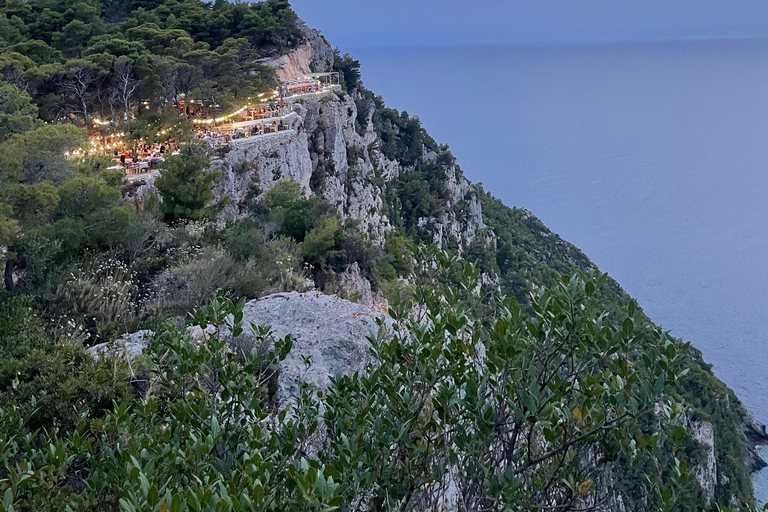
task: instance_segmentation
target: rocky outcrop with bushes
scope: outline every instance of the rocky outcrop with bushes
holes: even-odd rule
[[[430,139],[415,117],[389,109],[360,84],[346,84],[346,93],[305,102],[295,107],[299,117],[292,132],[280,138],[257,140],[233,148],[219,163],[223,174],[216,187],[217,199],[229,198],[223,217],[229,221],[247,215],[249,201],[286,178],[296,180],[304,193],[321,197],[334,207],[342,219],[354,221],[375,245],[383,246],[389,233],[402,233],[414,241],[423,241],[453,250],[477,262],[503,291],[525,302],[527,293],[537,286],[551,283],[556,275],[596,268],[583,253],[551,232],[530,212],[506,207],[464,178],[449,150]],[[700,454],[691,466],[705,502],[747,502],[752,498],[742,490],[750,488],[749,473],[764,465],[754,450],[754,444],[768,441],[763,425],[758,426],[734,396],[725,399],[737,401],[716,423],[704,418],[689,422],[690,436]],[[303,67],[317,66],[318,54],[328,55],[324,46],[311,55],[304,50],[291,55],[291,61],[305,59]],[[610,293],[617,304],[625,304],[628,299],[617,283],[612,283]],[[703,381],[718,381],[706,366],[695,377]],[[743,453],[747,469],[734,464],[732,453]],[[718,382],[717,393],[726,393],[726,388]],[[695,413],[698,406],[693,402],[690,406]],[[364,301],[371,302],[366,291]]]
[[[0,433],[6,449],[0,457],[0,508],[9,510],[200,509],[198,498],[248,500],[262,493],[275,510],[366,510],[439,508],[447,495],[471,511],[516,503],[521,510],[614,503],[614,510],[644,511],[667,498],[665,483],[673,478],[677,511],[752,505],[749,469],[760,465],[753,449],[767,434],[692,347],[671,339],[646,318],[615,281],[597,274],[588,256],[547,229],[530,211],[509,208],[464,177],[450,150],[430,137],[417,117],[395,110],[362,85],[359,63],[300,22],[285,0],[254,2],[69,2],[48,2],[0,2],[0,91],[15,122],[0,129],[0,256],[4,259],[6,292],[0,295]],[[192,139],[194,125],[169,107],[182,98],[205,98],[205,116],[240,107],[242,98],[276,87],[275,78],[326,70],[338,71],[342,90],[295,104],[285,132],[234,141],[222,152]],[[134,141],[186,140],[179,156],[167,157],[160,172],[130,182],[102,156],[79,156],[95,114]],[[292,334],[294,347],[256,327],[253,336],[277,349],[271,354],[209,335],[230,319],[268,325],[280,335]],[[354,374],[368,359],[367,334],[387,318],[385,312],[409,327],[371,345],[381,363]],[[302,393],[290,422],[278,408],[306,379],[321,388],[341,373],[321,394]],[[322,423],[330,428],[324,461],[310,458],[303,441]],[[531,383],[552,381],[574,353],[584,354],[585,373],[576,365],[552,388]],[[601,398],[585,404],[568,390],[573,378],[584,377],[578,386]],[[577,345],[566,332],[574,311],[582,329]],[[616,405],[628,409],[617,426],[604,412]],[[673,421],[662,426],[652,410],[658,403]],[[397,296],[412,302],[393,301],[390,312],[374,306]],[[495,424],[485,419],[486,408],[501,412]],[[573,481],[556,478],[565,464]],[[466,342],[482,338],[487,351]],[[450,494],[446,469],[456,477]]]
[[[311,193],[323,198],[336,208],[342,218],[353,219],[375,244],[383,245],[386,235],[395,229],[391,220],[392,210],[398,208],[397,199],[387,195],[401,178],[426,166],[443,189],[442,205],[426,205],[409,220],[424,237],[440,246],[466,247],[474,241],[484,228],[478,193],[463,176],[450,153],[434,144],[407,149],[417,152],[413,161],[403,161],[397,157],[397,151],[388,152],[377,128],[378,123],[397,136],[399,128],[388,119],[384,119],[358,94],[326,97],[316,100],[308,100],[295,106],[299,119],[292,125],[296,130],[278,137],[255,138],[235,144],[222,159],[213,163],[223,171],[216,187],[217,199],[227,198],[228,202],[223,217],[230,220],[246,215],[248,200],[269,189],[280,180],[292,179],[298,182],[305,193]],[[422,135],[422,129],[416,124],[416,135]],[[414,202],[421,197],[411,197]]]
[[[388,318],[386,305],[366,306],[337,297],[316,292],[290,292],[269,295],[246,303],[243,308],[243,325],[267,326],[271,329],[272,339],[282,339],[289,335],[292,340],[292,349],[285,360],[281,361],[278,370],[278,384],[277,405],[287,406],[291,399],[299,396],[299,383],[307,383],[320,390],[325,389],[329,382],[329,378],[352,373],[361,370],[372,361],[368,339],[380,330],[376,320],[381,320],[391,328],[392,322]],[[134,360],[150,346],[155,334],[148,329],[134,333],[124,335],[114,341],[92,346],[86,350],[92,357],[99,358],[119,356]],[[252,333],[249,328],[235,341],[238,345],[254,343]],[[199,329],[189,329],[189,335],[199,343],[209,334]],[[260,350],[270,350],[274,347],[260,347]]]
[[[486,276],[486,283],[526,304],[531,290],[554,283],[560,275],[596,269],[594,265],[582,252],[547,229],[530,211],[509,208],[466,179],[447,147],[440,145],[427,134],[416,118],[389,108],[359,83],[345,83],[344,93],[326,95],[296,104],[290,130],[273,136],[237,141],[211,164],[221,173],[214,186],[215,202],[225,205],[219,215],[219,226],[252,218],[255,205],[279,183],[296,182],[303,197],[314,196],[332,208],[341,225],[351,226],[375,247],[386,250],[395,235],[410,243],[425,242],[450,250],[478,264]],[[687,450],[703,503],[750,503],[749,472],[761,467],[753,445],[767,441],[764,430],[753,422],[735,396],[713,374],[694,348],[691,364],[695,370],[680,391],[679,401],[692,412]],[[399,271],[381,271],[398,251],[385,252],[374,266],[368,258],[357,258],[354,251],[346,251],[347,256],[332,264],[315,258],[308,274],[315,286],[371,305],[381,296],[404,285]],[[317,34],[314,52],[302,47],[273,64],[299,69],[326,69],[329,58],[327,42]],[[605,299],[621,309],[630,299],[617,283],[610,281]],[[182,265],[168,274],[169,279],[181,276],[215,275],[200,266],[184,270]],[[231,258],[224,251],[193,263]],[[293,249],[294,258],[313,259],[305,250]],[[243,281],[233,269],[230,287],[235,288]],[[335,55],[334,66],[349,65],[348,58]],[[199,297],[209,296],[216,283],[211,282]],[[189,294],[189,288],[178,288],[180,297]],[[174,289],[170,280],[158,288]],[[339,228],[324,226],[329,234]],[[255,265],[245,276],[258,272]],[[702,392],[712,400],[701,401]],[[210,268],[227,268],[217,264]],[[185,278],[183,282],[201,280]]]

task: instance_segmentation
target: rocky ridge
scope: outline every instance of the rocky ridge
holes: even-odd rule
[[[245,215],[245,201],[254,194],[268,190],[279,180],[289,178],[298,182],[305,193],[313,193],[325,199],[337,209],[342,217],[357,220],[361,230],[369,234],[373,242],[381,245],[392,227],[385,211],[383,185],[409,170],[396,161],[387,159],[377,147],[379,140],[372,127],[373,112],[368,112],[367,130],[361,135],[354,125],[358,115],[356,103],[351,96],[335,97],[309,101],[295,106],[298,117],[292,125],[293,130],[274,137],[255,138],[234,143],[225,156],[212,164],[223,171],[215,189],[217,200],[228,198],[227,206],[222,215],[227,221]],[[470,244],[484,227],[480,204],[469,183],[452,164],[443,167],[450,200],[445,213],[439,218],[424,218],[419,221],[421,227],[428,228],[434,233],[434,242],[441,247],[451,238],[461,247]],[[459,219],[451,209],[467,198],[469,206],[466,219]],[[437,153],[425,153],[425,159],[437,160]]]
[[[752,473],[762,469],[768,467],[768,463],[761,458],[756,449],[757,446],[768,444],[768,433],[766,430],[766,426],[758,422],[751,411],[747,410],[742,420],[742,430],[746,436],[748,450],[746,463]]]
[[[261,177],[257,185],[265,191],[285,175],[294,177],[306,191],[322,196],[337,208],[342,216],[357,220],[376,243],[383,243],[384,237],[392,228],[384,211],[383,186],[372,183],[372,177],[385,184],[409,169],[398,161],[387,159],[379,148],[381,142],[372,125],[373,110],[362,112],[365,130],[360,134],[354,121],[360,117],[355,97],[341,95],[316,102],[307,102],[298,109],[301,120],[296,126],[297,132],[293,140],[286,140],[281,152],[272,148],[271,156],[275,157],[282,172],[259,174],[259,160],[242,153],[229,154],[223,168],[223,180],[231,179],[235,187],[247,186],[255,173]],[[457,170],[454,164],[444,166],[445,180],[451,199],[445,214],[438,218],[421,218],[418,224],[432,232],[434,244],[442,247],[449,243],[459,249],[465,248],[483,232],[484,226],[481,206],[473,192],[473,186]],[[711,423],[702,420],[689,422],[692,436],[703,448],[704,458],[691,469],[708,502],[712,500],[719,481],[715,445],[715,433]],[[746,464],[752,472],[767,465],[756,452],[755,445],[768,442],[765,426],[757,423],[748,411],[742,422],[747,447]],[[242,166],[244,162],[254,163],[252,172],[236,177],[228,170]],[[466,215],[460,220],[450,209],[469,197],[462,206]],[[312,55],[313,62],[326,52],[322,43]],[[239,214],[236,202],[231,205],[227,214],[235,217]],[[257,142],[250,150],[255,155],[264,155]],[[425,151],[424,158],[435,160],[438,156]],[[301,160],[302,166],[292,165]]]
[[[290,123],[291,130],[272,136],[235,141],[224,155],[212,163],[222,172],[215,185],[216,201],[227,198],[227,204],[219,220],[224,222],[245,216],[247,201],[268,190],[281,179],[289,178],[298,182],[305,194],[316,194],[330,202],[344,219],[354,219],[375,244],[383,245],[386,235],[394,229],[386,212],[385,190],[388,183],[413,169],[399,161],[387,158],[380,148],[382,141],[373,126],[374,109],[358,112],[359,92],[352,95],[331,94],[295,105],[296,116]],[[480,236],[489,236],[488,243],[493,243],[492,235],[486,235],[481,205],[474,187],[452,163],[441,163],[449,199],[443,213],[437,218],[420,218],[418,226],[432,235],[434,243],[439,247],[452,246],[460,252]],[[280,336],[296,328],[317,358],[309,379],[318,385],[340,369],[345,371],[361,367],[364,360],[361,350],[353,350],[353,360],[345,360],[347,348],[336,347],[340,351],[311,348],[318,338],[310,336],[295,305],[298,298],[288,294],[279,294],[248,305],[252,319],[261,319]],[[283,76],[329,70],[333,62],[333,54],[327,41],[316,31],[303,27],[307,44],[272,62]],[[713,425],[706,421],[691,421],[688,426],[694,439],[703,447],[704,456],[699,464],[692,467],[692,472],[707,499],[712,499],[719,481]],[[352,314],[354,320],[342,324],[351,329],[340,344],[365,344],[366,316],[354,316],[348,303],[318,295],[314,299],[327,312],[340,307],[339,315]],[[747,449],[746,463],[752,472],[766,465],[754,450],[756,445],[768,442],[765,428],[748,413],[742,423]],[[351,267],[342,278],[360,301],[370,304],[374,301],[369,284]],[[294,377],[293,384],[281,381],[281,397],[286,399],[302,370],[296,365],[286,372]],[[438,155],[424,148],[423,161],[438,162]],[[275,306],[282,305],[268,314],[266,305]],[[358,320],[364,326],[360,329],[350,327]],[[457,207],[461,209],[463,215],[456,215]],[[319,332],[325,337],[321,322]]]
[[[382,142],[373,127],[374,109],[358,112],[357,97],[339,94],[304,101],[294,107],[298,117],[291,122],[291,131],[271,137],[253,138],[235,142],[223,158],[212,163],[223,171],[215,189],[217,200],[228,198],[228,204],[221,218],[229,220],[243,216],[246,200],[269,189],[279,180],[289,178],[298,182],[305,193],[313,193],[329,201],[343,217],[357,220],[361,230],[369,234],[373,242],[381,245],[392,227],[386,214],[383,198],[385,184],[411,169],[396,160],[389,160],[380,149]],[[441,247],[451,239],[461,248],[472,242],[484,227],[480,204],[472,186],[461,174],[455,165],[446,163],[442,166],[450,199],[443,214],[438,218],[423,218],[419,220],[420,226],[434,233],[434,242]],[[331,68],[333,54],[326,40],[316,31],[304,27],[305,34],[313,50],[309,52],[306,45],[273,62],[281,76],[308,70],[324,71]],[[452,208],[467,200],[466,218],[459,218]],[[424,161],[436,162],[439,154],[424,149]],[[358,121],[362,116],[364,123]]]

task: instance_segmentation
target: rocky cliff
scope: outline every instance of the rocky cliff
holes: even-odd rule
[[[464,178],[453,160],[445,158],[441,149],[424,144],[417,159],[389,158],[384,148],[389,141],[384,139],[388,129],[399,133],[398,128],[374,118],[380,105],[364,101],[363,92],[356,91],[349,95],[339,95],[305,103],[297,108],[298,118],[292,133],[274,141],[254,141],[231,150],[222,163],[222,187],[216,190],[220,196],[235,190],[266,190],[281,178],[289,176],[301,183],[303,190],[322,196],[335,206],[343,217],[355,219],[377,244],[381,244],[393,226],[389,215],[391,199],[387,195],[387,188],[394,181],[421,166],[433,164],[438,167],[441,180],[447,191],[444,207],[437,215],[419,217],[415,224],[439,247],[452,247],[462,252],[479,239],[482,243],[495,245],[495,236],[484,223],[479,191]],[[729,485],[726,468],[718,467],[717,433],[712,423],[704,419],[692,420],[686,425],[702,454],[692,466],[692,473],[700,487],[705,501],[710,504]],[[746,411],[740,425],[734,425],[735,430],[741,429],[747,466],[753,471],[765,465],[754,449],[754,445],[768,441],[765,429]],[[580,268],[593,265],[580,252],[542,226],[534,236],[547,238],[557,254],[566,258],[566,268]],[[313,31],[307,30],[316,45],[311,57],[303,50],[294,55],[293,60],[304,59],[304,69],[328,54],[326,41]],[[537,254],[526,247],[530,254],[549,267],[558,268],[557,259],[549,255]],[[236,199],[229,204],[226,214],[231,217],[242,215],[242,202]],[[541,224],[530,212],[523,211],[521,215],[537,226]]]
[[[744,432],[747,443],[748,450],[746,463],[752,473],[762,469],[768,467],[768,463],[761,458],[757,452],[756,446],[768,444],[768,432],[766,432],[766,426],[756,421],[752,412],[747,409],[742,419],[741,430]]]
[[[224,222],[246,216],[248,203],[286,177],[299,182],[302,192],[324,198],[336,209],[342,219],[353,219],[374,244],[382,246],[389,232],[406,229],[419,239],[462,253],[475,248],[495,250],[494,265],[503,249],[510,253],[509,257],[520,264],[513,273],[523,289],[536,288],[547,275],[595,268],[579,250],[552,233],[528,211],[508,209],[466,180],[447,149],[432,142],[417,122],[385,108],[382,102],[360,87],[347,93],[331,93],[293,104],[294,113],[288,121],[289,130],[271,135],[233,141],[225,152],[212,163],[222,172],[215,186],[216,200],[228,199],[219,221]],[[715,424],[707,418],[690,419],[686,425],[700,455],[692,463],[692,472],[707,504],[715,500],[737,502],[730,471],[720,440],[724,429],[743,430],[735,442],[741,444],[735,452],[744,454],[748,468],[753,471],[765,465],[754,450],[754,445],[768,441],[765,429],[738,403],[732,405],[726,393],[728,419]],[[317,303],[321,310],[348,316],[342,324],[352,329],[340,335],[329,333],[327,338],[334,350],[310,349],[322,363],[314,368],[313,380],[320,382],[339,368],[358,367],[365,357],[350,366],[330,364],[335,356],[341,358],[358,353],[336,345],[353,343],[351,337],[363,341],[368,315],[357,316],[347,304],[316,296],[280,296],[249,304],[255,320],[272,325],[281,335],[296,329],[309,333],[313,324],[328,325],[321,317],[299,314],[293,305],[298,301]],[[303,27],[307,44],[272,62],[283,78],[332,69],[334,56],[327,41],[316,31]],[[415,175],[438,201],[429,208],[412,207],[409,216],[403,214],[405,195],[395,193]],[[342,276],[368,303],[372,302],[371,286],[351,267]],[[505,249],[495,228],[508,230]],[[615,291],[620,303],[628,298],[616,284]],[[713,382],[717,379],[706,369],[698,374]],[[492,206],[494,211],[483,212],[483,205]],[[502,216],[507,224],[502,227],[497,223]],[[497,225],[486,226],[490,217]],[[740,426],[732,417],[742,417]]]
[[[279,180],[289,178],[298,182],[306,193],[313,193],[324,198],[334,205],[343,218],[350,218],[359,222],[361,230],[369,234],[374,242],[380,245],[392,227],[385,210],[385,185],[412,168],[398,161],[387,158],[380,149],[381,141],[372,124],[373,111],[363,112],[367,128],[360,133],[355,125],[360,114],[354,97],[333,95],[295,105],[297,117],[291,124],[292,130],[269,136],[234,141],[224,157],[215,161],[213,165],[222,169],[222,176],[216,186],[217,200],[228,198],[228,203],[222,217],[229,220],[245,215],[246,200],[269,189]],[[433,233],[433,241],[440,247],[451,241],[463,248],[473,241],[484,227],[481,207],[476,193],[471,185],[459,172],[454,163],[440,163],[440,167],[449,196],[444,213],[436,218],[423,217],[418,220],[420,227]],[[436,152],[424,150],[423,161],[437,163],[440,155]],[[452,210],[466,201],[462,216]]]

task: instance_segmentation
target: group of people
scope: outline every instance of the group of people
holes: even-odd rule
[[[287,87],[288,94],[291,96],[300,94],[313,93],[319,92],[324,90],[324,85],[317,81],[310,82],[302,82],[291,84]]]
[[[113,154],[114,158],[120,162],[119,165],[124,168],[130,173],[138,173],[145,169],[152,169],[157,168],[158,164],[163,161],[167,155],[175,155],[179,154],[179,143],[170,139],[164,142],[151,144],[140,144],[136,146],[131,150],[120,151],[116,149]]]
[[[268,124],[263,121],[260,123],[236,129],[232,131],[231,135],[232,139],[237,139],[281,131],[288,129],[288,125],[284,123],[282,119],[277,123],[270,123]]]
[[[238,119],[244,121],[248,120],[265,119],[284,115],[284,108],[286,105],[281,101],[272,101],[267,105],[263,105],[257,108],[251,108],[247,109],[237,117]]]
[[[241,122],[285,116],[290,111],[286,103],[280,100],[262,104],[257,107],[246,108],[242,111],[238,113],[234,122]],[[203,119],[199,117],[205,117],[199,110],[194,113],[186,113],[187,119],[196,119],[195,122],[211,122],[211,118]]]
[[[197,139],[206,142],[213,148],[221,146],[228,144],[230,138],[228,134],[225,133],[207,129],[207,128],[202,127],[197,130],[196,137]]]
[[[210,130],[204,127],[199,128],[196,134],[197,139],[205,141],[213,148],[224,146],[228,144],[230,140],[233,140],[282,131],[286,130],[290,127],[281,119],[278,123],[267,123],[263,121],[259,123],[237,128],[231,131],[222,131]]]

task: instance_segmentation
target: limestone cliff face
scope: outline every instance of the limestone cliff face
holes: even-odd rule
[[[283,406],[299,394],[299,382],[311,383],[316,389],[325,389],[329,383],[329,378],[361,370],[372,361],[367,338],[379,330],[376,320],[380,319],[391,328],[391,324],[383,309],[368,307],[339,298],[318,293],[302,293],[292,292],[271,295],[258,300],[248,302],[243,309],[244,325],[263,325],[271,327],[275,340],[290,334],[293,339],[293,347],[287,358],[280,364],[278,402]],[[311,358],[312,366],[307,368],[304,363],[304,358]],[[247,337],[251,334],[247,328],[243,336]]]
[[[761,458],[756,449],[757,445],[764,445],[768,444],[768,433],[766,430],[766,426],[758,422],[751,411],[746,410],[742,419],[742,423],[741,427],[746,439],[747,453],[745,463],[751,472],[756,472],[768,466],[768,464]]]
[[[311,59],[308,65],[313,72],[326,72],[332,70],[334,62],[334,52],[332,46],[322,34],[318,30],[308,27],[303,21],[299,21],[299,27],[307,43],[312,49],[312,54]]]
[[[274,68],[278,77],[283,80],[292,79],[315,72],[326,72],[332,69],[334,62],[334,52],[329,42],[315,29],[310,28],[300,21],[299,28],[306,42],[290,52],[275,58],[265,59],[263,63]]]
[[[687,427],[693,439],[700,444],[704,451],[705,455],[702,462],[693,466],[693,475],[702,490],[708,505],[715,497],[715,488],[718,482],[718,477],[715,447],[715,436],[713,427],[711,423],[703,421],[691,421]]]
[[[308,44],[303,44],[291,52],[276,58],[265,61],[265,63],[275,68],[277,75],[281,80],[285,80],[303,76],[311,72],[310,65],[313,53],[312,47]]]
[[[224,156],[213,164],[223,172],[216,185],[217,200],[229,198],[222,220],[235,219],[245,214],[244,206],[247,201],[270,189],[277,181],[287,178],[297,181],[305,193],[313,193],[328,200],[344,218],[354,219],[375,244],[383,244],[386,234],[392,229],[383,200],[387,185],[401,174],[412,170],[397,161],[386,158],[379,149],[380,141],[371,121],[373,111],[366,112],[366,130],[359,129],[357,105],[353,97],[329,93],[294,106],[295,115],[291,116],[291,130],[267,136],[233,141]],[[418,225],[434,234],[434,242],[441,247],[452,239],[461,248],[472,242],[483,227],[480,203],[472,192],[472,186],[458,171],[452,163],[441,166],[449,196],[445,211],[437,218],[421,218]],[[423,160],[435,162],[439,155],[425,150]],[[467,204],[459,216],[455,207],[460,204]]]

